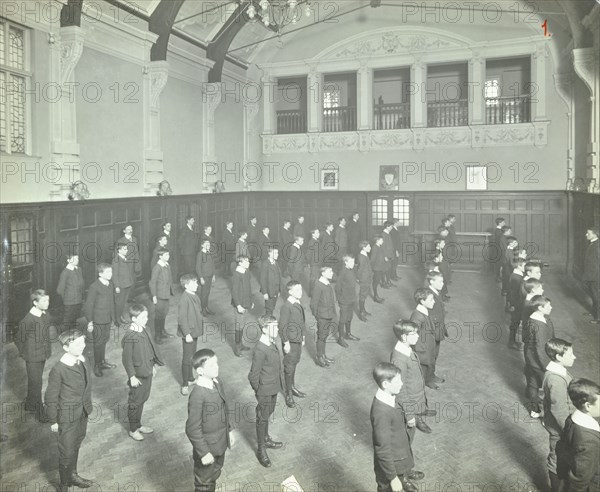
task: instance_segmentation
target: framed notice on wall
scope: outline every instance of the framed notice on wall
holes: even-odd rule
[[[339,190],[339,169],[321,169],[320,190]]]
[[[466,190],[487,190],[487,166],[466,166]]]
[[[381,165],[380,168],[380,175],[379,184],[380,190],[391,190],[395,191],[399,190],[399,166],[395,165]]]

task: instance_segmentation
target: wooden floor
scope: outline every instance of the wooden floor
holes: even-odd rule
[[[226,456],[220,491],[278,491],[281,482],[293,474],[306,492],[375,491],[369,409],[376,387],[370,372],[377,361],[387,361],[395,342],[391,328],[394,319],[408,316],[413,308],[412,293],[422,280],[414,270],[399,269],[402,278],[393,289],[380,291],[387,302],[380,306],[368,301],[367,308],[373,314],[367,324],[355,318],[353,332],[362,339],[345,350],[332,342],[327,347],[327,355],[336,359],[336,365],[327,371],[314,365],[314,337],[309,335],[297,375],[297,385],[309,394],[295,409],[287,409],[280,395],[270,434],[286,443],[283,449],[269,452],[274,466],[265,470],[255,459],[254,395],[246,378],[251,360],[234,358],[230,346],[232,319],[229,290],[224,280],[218,279],[211,298],[211,307],[217,314],[203,345],[215,350],[220,360],[221,379],[227,384],[242,438]],[[428,392],[429,402],[439,413],[428,420],[434,432],[428,436],[418,431],[413,448],[417,468],[427,475],[420,485],[422,491],[453,491],[546,490],[547,434],[538,421],[530,419],[522,405],[524,389],[522,353],[507,349],[506,318],[498,286],[490,277],[475,273],[456,272],[450,290],[452,299],[447,305],[450,339],[442,344],[437,373],[447,378],[442,390]],[[187,399],[179,394],[181,341],[174,338],[162,346],[167,365],[156,376],[149,401],[145,408],[143,422],[156,430],[141,443],[127,437],[124,407],[127,398],[126,375],[120,361],[120,333],[115,332],[108,346],[108,359],[119,364],[117,369],[94,379],[93,396],[95,408],[80,455],[79,474],[100,484],[95,490],[126,491],[193,491],[191,446],[184,433]],[[10,437],[1,446],[2,491],[52,490],[58,479],[56,436],[20,409],[26,390],[24,365],[12,343],[4,348],[2,368],[6,377],[2,397],[2,432]],[[547,270],[542,279],[553,306],[552,318],[558,335],[572,341],[577,358],[571,374],[598,380],[600,370],[598,351],[600,339],[598,326],[587,323],[578,287],[567,278]],[[63,351],[56,344],[44,377]],[[175,332],[175,301],[168,320],[168,331]],[[309,313],[310,333],[315,333],[314,319]],[[256,305],[262,305],[256,290]]]

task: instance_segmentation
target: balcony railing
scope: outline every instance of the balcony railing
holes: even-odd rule
[[[508,97],[486,98],[486,124],[511,124],[527,122],[531,122],[531,101],[529,96],[519,96],[517,97]]]
[[[410,127],[410,103],[396,103],[394,104],[378,104],[374,105],[373,124],[373,129],[378,130],[401,129],[405,129]]]
[[[323,132],[331,132],[356,131],[356,108],[350,106],[346,107],[323,108]]]
[[[277,111],[277,133],[280,134],[306,133],[307,124],[306,123],[306,112],[301,110],[285,110],[283,111]]]
[[[442,127],[465,126],[468,124],[468,101],[466,100],[433,102],[428,102],[428,127]]]

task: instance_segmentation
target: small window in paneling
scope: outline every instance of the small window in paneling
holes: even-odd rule
[[[381,226],[387,219],[388,212],[387,207],[387,199],[373,199],[371,205],[372,221],[372,225],[377,226]]]
[[[33,240],[33,219],[24,217],[15,217],[11,219],[10,228],[11,243],[10,244],[10,257],[12,266],[23,266],[32,265],[34,261]]]
[[[409,200],[405,199],[393,199],[393,218],[398,219],[401,226],[409,226],[410,222],[410,207]]]

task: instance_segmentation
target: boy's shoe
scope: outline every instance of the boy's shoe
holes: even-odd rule
[[[428,409],[421,413],[422,416],[436,416],[437,412],[437,411],[432,409]]]
[[[418,492],[419,488],[407,477],[409,476],[402,476],[400,479],[402,484],[403,490],[405,492]]]
[[[542,418],[541,417],[541,412],[530,411],[530,417],[536,419]]]
[[[432,382],[426,384],[427,387],[434,390],[439,390],[440,388],[436,383],[432,381]]]
[[[98,377],[102,377],[103,375],[102,369],[101,369],[100,365],[96,364],[94,367],[93,371],[95,376]]]
[[[100,368],[103,369],[114,369],[118,366],[117,365],[110,363],[106,360],[103,360],[101,364],[99,364]]]
[[[154,432],[154,429],[148,426],[142,426],[137,430],[143,434],[150,434]]]
[[[186,384],[186,386],[182,386],[180,391],[183,396],[184,394],[184,396],[189,394],[189,388]]]
[[[129,431],[129,436],[136,441],[143,441],[144,439],[144,437],[138,428],[135,432]]]
[[[417,417],[416,420],[416,426],[420,431],[428,434],[432,432],[432,430],[428,425],[421,417]]]
[[[445,381],[445,379],[443,378],[441,378],[436,375],[434,375],[432,379],[433,382],[436,383],[444,383]]]
[[[588,322],[591,324],[600,324],[600,320],[598,319],[593,319]]]
[[[333,359],[328,358],[325,354],[323,357],[325,362],[330,365],[335,363],[335,360]]]
[[[425,475],[423,472],[415,470],[412,470],[411,472],[406,475],[405,475],[407,479],[412,480],[420,480],[424,479]]]

